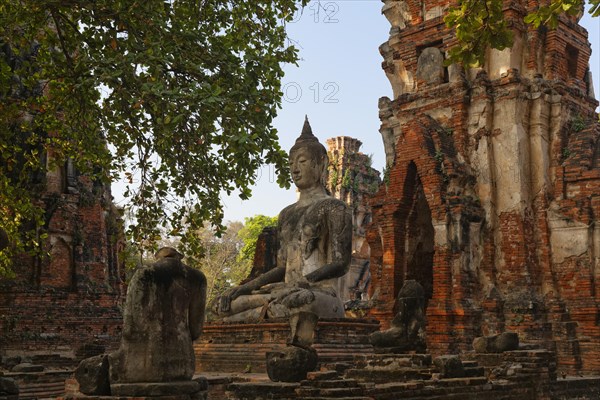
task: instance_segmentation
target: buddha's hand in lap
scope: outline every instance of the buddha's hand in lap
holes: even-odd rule
[[[315,296],[312,290],[306,288],[296,287],[287,294],[280,299],[281,303],[289,309],[297,308],[311,303],[315,300]]]
[[[231,302],[240,296],[249,294],[252,292],[252,288],[250,288],[244,285],[239,286],[235,287],[228,290],[222,295],[219,298],[219,312],[226,312],[230,311],[231,307]]]

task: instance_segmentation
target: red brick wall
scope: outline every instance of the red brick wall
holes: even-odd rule
[[[427,338],[429,349],[435,354],[468,350],[474,337],[509,330],[520,332],[521,340],[537,343],[557,351],[560,371],[600,373],[600,253],[596,227],[600,214],[600,180],[599,149],[600,125],[594,110],[599,103],[588,96],[584,78],[590,54],[586,31],[578,25],[574,17],[562,18],[557,30],[534,30],[522,24],[523,15],[539,6],[537,1],[505,2],[505,14],[524,41],[523,51],[513,50],[512,59],[521,57],[520,70],[512,68],[500,76],[493,63],[440,84],[417,81],[416,86],[384,105],[382,129],[393,129],[396,138],[395,161],[389,172],[389,180],[371,200],[374,219],[367,236],[371,249],[372,295],[376,298],[372,314],[387,328],[395,311],[395,298],[405,278],[406,242],[411,240],[409,213],[414,201],[415,183],[421,182],[436,234],[433,274],[433,294],[427,309]],[[434,1],[409,1],[413,24],[392,35],[384,54],[385,59],[401,60],[408,74],[416,78],[418,56],[422,47],[433,46],[446,51],[454,42],[453,34],[439,18],[423,22],[421,11],[447,3]],[[581,252],[562,259],[558,255],[572,250],[552,237],[565,231],[561,226],[577,228],[580,236],[589,243]],[[498,199],[516,188],[518,201],[502,208]],[[534,101],[548,109],[547,114],[535,115]],[[533,152],[543,152],[547,142],[547,154],[533,158]],[[383,66],[389,74],[394,68],[385,61]],[[502,155],[510,157],[509,165],[503,165]],[[491,155],[482,158],[482,147]],[[487,74],[501,77],[491,80]]]
[[[120,306],[124,297],[123,275],[124,271],[118,256],[123,244],[118,212],[106,199],[110,198],[109,188],[94,184],[85,178],[79,178],[77,191],[58,193],[47,193],[40,199],[46,211],[46,225],[43,229],[49,234],[45,244],[48,255],[39,257],[23,256],[14,261],[15,280],[0,279],[0,355],[22,355],[48,353],[56,353],[68,357],[82,358],[90,354],[86,349],[115,348],[120,340],[122,318]]]
[[[119,299],[112,294],[70,293],[57,291],[51,292],[30,291],[30,292],[2,293],[0,307],[0,327],[3,354],[22,355],[42,353],[54,353],[69,357],[83,358],[88,355],[84,350],[85,345],[99,345],[109,349],[115,349],[119,343],[121,330],[122,318]]]

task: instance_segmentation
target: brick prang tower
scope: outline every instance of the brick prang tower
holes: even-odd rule
[[[487,50],[484,67],[464,70],[460,65],[445,66],[446,51],[456,42],[453,31],[444,25],[443,16],[451,1],[386,0],[382,11],[391,24],[390,39],[380,47],[385,72],[393,88],[393,99],[380,98],[381,133],[384,141],[388,171],[384,184],[372,200],[373,222],[366,236],[371,249],[371,293],[377,300],[372,313],[386,328],[395,314],[395,297],[405,279],[417,279],[427,293],[427,344],[433,354],[468,352],[474,337],[506,331],[518,331],[523,342],[533,343],[556,351],[561,372],[600,373],[600,142],[600,127],[588,64],[591,52],[586,30],[578,24],[579,17],[562,16],[557,29],[536,28],[523,24],[523,17],[540,6],[540,1],[504,1],[504,14],[515,34],[514,46],[503,51]]]
[[[345,202],[352,212],[353,224],[352,249],[352,259],[349,272],[340,279],[342,286],[338,289],[343,301],[360,300],[367,290],[369,283],[369,248],[366,239],[366,228],[372,220],[371,209],[368,203],[368,198],[377,191],[381,181],[379,172],[371,166],[372,161],[370,156],[359,151],[363,143],[357,139],[346,136],[339,136],[327,139],[329,163],[327,187],[333,197]]]
[[[53,160],[55,156],[51,150],[42,156],[47,168],[45,174],[35,182],[41,189],[36,201],[45,210],[45,231],[48,236],[44,243],[45,255],[36,257],[23,254],[14,260],[15,279],[0,278],[0,356],[4,360],[23,356],[48,367],[74,367],[80,360],[118,347],[122,328],[121,306],[125,296],[123,259],[124,241],[120,211],[114,206],[109,185],[79,174],[70,159],[58,166]],[[0,368],[11,367],[2,363]]]

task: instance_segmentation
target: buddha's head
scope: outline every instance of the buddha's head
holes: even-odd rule
[[[302,132],[291,149],[289,154],[290,170],[293,181],[299,190],[309,189],[318,186],[324,186],[325,178],[328,165],[328,158],[326,149],[313,134],[307,118],[306,118]]]

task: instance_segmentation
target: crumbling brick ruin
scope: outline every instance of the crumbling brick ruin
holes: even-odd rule
[[[45,225],[43,229],[48,235],[45,244],[48,256],[35,257],[23,255],[15,260],[13,268],[17,278],[0,280],[0,355],[6,360],[17,357],[26,357],[48,366],[73,366],[78,359],[101,353],[106,349],[118,346],[122,321],[120,306],[125,291],[123,286],[124,270],[119,255],[123,245],[122,230],[119,213],[113,204],[109,186],[80,175],[69,160],[63,167],[51,167],[53,154],[45,155],[49,168],[39,183],[45,187],[42,196],[38,200],[45,210]]]
[[[352,260],[349,273],[344,277],[344,288],[341,292],[345,301],[360,300],[365,294],[370,281],[369,270],[369,258],[370,252],[366,237],[366,227],[372,221],[371,209],[368,203],[368,198],[377,191],[381,181],[379,172],[371,166],[372,161],[370,156],[360,152],[361,142],[357,139],[346,136],[340,136],[327,139],[328,155],[330,162],[328,171],[329,175],[327,185],[332,196],[345,202],[352,211],[353,221]]]
[[[470,350],[473,337],[507,331],[518,331],[522,341],[538,344],[557,352],[559,371],[591,373],[600,371],[600,141],[600,127],[588,64],[591,51],[586,30],[579,26],[577,17],[562,17],[556,31],[524,25],[522,17],[539,6],[539,1],[505,1],[504,13],[516,35],[514,46],[503,51],[489,50],[484,67],[465,70],[456,65],[444,66],[445,53],[456,41],[452,29],[445,27],[442,16],[450,1],[386,0],[383,12],[391,24],[390,39],[379,47],[384,58],[383,68],[391,83],[395,97],[380,99],[381,134],[384,139],[387,163],[386,182],[372,200],[373,222],[367,236],[371,251],[371,293],[377,300],[372,313],[387,328],[394,314],[394,300],[405,279],[417,279],[427,293],[427,345],[432,354],[453,353]]]

